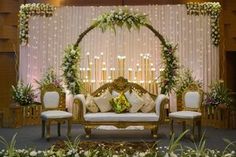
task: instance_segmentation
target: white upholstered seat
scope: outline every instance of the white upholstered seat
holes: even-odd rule
[[[188,111],[181,111],[177,112],[173,112],[169,114],[169,117],[174,118],[180,118],[191,119],[196,118],[201,116],[201,113],[200,112]]]
[[[118,114],[114,112],[107,112],[103,113],[99,112],[100,113],[88,113],[84,115],[85,120],[88,121],[130,121],[134,122],[139,121],[158,121],[160,116],[153,112],[154,113],[124,113]]]
[[[173,132],[173,126],[174,120],[181,121],[182,121],[183,127],[183,131],[185,131],[186,127],[186,121],[190,121],[190,122],[192,125],[192,136],[191,136],[194,140],[194,131],[195,125],[198,125],[198,137],[200,140],[201,134],[201,112],[194,112],[196,111],[200,111],[200,109],[202,101],[202,93],[201,89],[199,89],[198,85],[192,84],[183,92],[183,103],[184,111],[173,112],[169,114],[170,121],[171,127],[171,135]]]
[[[41,118],[46,119],[53,119],[64,118],[68,118],[72,117],[72,114],[68,112],[57,110],[54,110],[50,111],[45,111],[41,113]]]
[[[70,137],[71,127],[72,114],[62,110],[65,110],[65,108],[60,108],[60,104],[62,101],[62,97],[61,99],[62,93],[61,89],[52,84],[49,84],[41,89],[41,102],[43,106],[44,111],[42,113],[41,111],[42,127],[42,137],[46,136],[45,135],[45,125],[46,127],[47,134],[46,137],[48,140],[50,136],[50,127],[51,121],[56,121],[58,125],[58,136],[60,136],[60,127],[62,122],[67,121],[68,125],[67,135]]]

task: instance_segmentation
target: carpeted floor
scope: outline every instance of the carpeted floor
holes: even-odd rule
[[[160,126],[159,131],[159,135],[160,135],[157,139],[153,139],[151,135],[149,130],[100,130],[96,129],[92,131],[92,135],[89,140],[85,138],[85,133],[82,126],[75,123],[72,128],[72,136],[73,140],[76,136],[81,136],[81,140],[96,141],[101,141],[110,142],[114,141],[137,142],[149,142],[158,141],[159,145],[163,146],[168,145],[169,141],[169,125],[164,125]],[[41,126],[29,126],[16,129],[8,128],[0,128],[0,135],[9,141],[14,134],[17,133],[16,141],[16,147],[21,148],[30,147],[40,149],[46,149],[60,140],[66,140],[66,125],[63,125],[62,128],[61,137],[57,137],[56,125],[51,127],[51,138],[49,142],[41,138]],[[220,129],[210,128],[206,127],[208,128],[203,128],[203,132],[205,131],[206,134],[205,137],[208,148],[220,149],[220,150],[224,149],[226,145],[223,140],[224,138],[232,141],[236,141],[236,130],[228,129]],[[186,146],[195,146],[188,138],[184,138],[181,143]],[[177,135],[181,132],[181,126],[175,126],[175,131]],[[4,148],[2,144],[0,144],[0,148]]]

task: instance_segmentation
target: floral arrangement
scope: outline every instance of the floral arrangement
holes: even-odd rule
[[[198,84],[196,85],[201,86],[201,82],[195,79],[192,75],[192,71],[188,69],[184,68],[186,69],[183,69],[183,71],[181,71],[178,75],[176,82],[175,90],[177,97],[180,96],[182,96],[182,94],[187,88],[190,84]]]
[[[105,13],[101,15],[96,19],[95,18],[94,22],[103,32],[108,28],[114,31],[114,33],[116,29],[114,28],[117,26],[122,27],[124,24],[129,30],[133,27],[139,29],[140,27],[141,26],[146,24],[149,23],[148,19],[146,14],[142,14],[137,12],[132,12],[128,9],[121,9],[121,8],[117,10],[112,10],[111,12]]]
[[[113,98],[110,102],[112,106],[116,113],[121,113],[127,111],[128,111],[128,110],[131,106],[131,105],[127,100],[124,94],[125,93],[121,93],[118,97]]]
[[[29,29],[28,24],[30,16],[43,16],[48,17],[52,16],[54,11],[55,11],[55,7],[49,4],[37,3],[33,3],[31,4],[23,4],[20,6],[19,17],[19,33],[20,43],[22,44],[26,44],[28,43],[28,39],[29,35],[28,36]]]
[[[58,79],[56,75],[54,70],[51,68],[49,68],[46,73],[43,77],[43,79],[39,81],[37,80],[35,80],[37,84],[39,84],[40,87],[38,88],[42,88],[50,84],[52,84],[56,87],[61,89],[62,90],[63,90],[62,81],[63,80]]]
[[[131,145],[121,144],[117,145],[113,144],[108,145],[101,143],[94,146],[90,143],[90,145],[86,144],[84,148],[84,143],[80,141],[78,137],[73,141],[64,141],[62,145],[58,149],[54,144],[50,149],[41,151],[42,150],[30,149],[15,149],[16,140],[15,139],[16,135],[15,134],[9,144],[3,137],[0,137],[0,143],[4,144],[6,148],[0,151],[0,157],[6,157],[4,156],[15,157],[27,157],[25,156],[34,157],[93,157],[136,157],[208,157],[233,157],[236,155],[235,150],[236,147],[235,142],[226,141],[228,144],[223,151],[209,149],[205,147],[205,140],[202,138],[198,145],[195,144],[195,148],[187,147],[182,146],[179,142],[185,134],[185,132],[176,139],[175,140],[173,135],[168,146],[159,146],[155,144],[151,146],[144,146],[143,150],[141,151]]]
[[[210,92],[206,94],[206,99],[205,97],[204,104],[206,105],[213,106],[224,105],[228,106],[230,105],[232,100],[231,99],[229,95],[229,90],[224,86],[223,81],[217,81],[213,83],[210,87]]]
[[[69,45],[65,50],[64,56],[63,59],[62,68],[63,72],[63,76],[65,80],[65,84],[67,88],[68,89],[69,89],[72,94],[76,94],[80,93],[81,85],[82,85],[82,81],[80,80],[77,68],[77,64],[79,64],[80,58],[80,48],[73,45]]]
[[[169,43],[165,44],[167,45],[162,45],[162,51],[161,55],[163,62],[163,67],[164,68],[160,69],[160,75],[159,77],[160,81],[161,93],[163,94],[167,94],[171,92],[171,91],[174,87],[176,83],[176,79],[177,73],[178,67],[179,69],[177,57],[175,56],[175,52],[177,48],[177,46],[173,46]]]
[[[220,38],[220,33],[219,22],[219,18],[221,10],[221,6],[219,2],[206,2],[202,3],[196,2],[190,2],[186,4],[187,12],[190,15],[206,15],[210,16],[211,20],[211,36],[213,44],[217,46],[218,44],[219,46]]]
[[[34,93],[34,91],[32,87],[33,86],[29,84],[25,85],[22,81],[19,81],[16,86],[12,86],[12,98],[14,101],[14,102],[18,103],[23,106],[24,106],[34,103],[34,98],[36,97]]]

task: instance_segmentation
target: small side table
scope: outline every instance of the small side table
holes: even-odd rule
[[[22,125],[23,118],[22,113],[22,107],[18,104],[11,104],[10,107],[11,115],[12,123],[11,123],[13,128],[17,128],[22,127],[23,123]]]

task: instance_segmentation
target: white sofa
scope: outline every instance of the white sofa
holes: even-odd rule
[[[150,94],[155,101],[155,105],[154,110],[153,112],[145,113],[140,112],[134,113],[127,112],[127,113],[104,112],[91,113],[86,111],[85,100],[85,96],[82,94],[76,95],[74,98],[74,104],[76,107],[78,112],[77,117],[75,117],[80,124],[84,125],[87,137],[91,136],[91,129],[101,125],[112,125],[120,128],[124,128],[130,126],[144,126],[144,128],[151,129],[151,134],[152,132],[153,137],[157,137],[158,124],[163,123],[165,119],[165,115],[164,106],[169,103],[169,99],[165,95],[159,94],[161,95],[156,96],[150,93]],[[142,93],[146,93],[147,91],[137,84],[129,82],[125,79],[121,77],[111,82],[113,83],[108,83],[102,86],[97,90],[93,93],[90,94],[97,97],[107,89],[111,90],[122,91],[129,89],[134,89]]]

